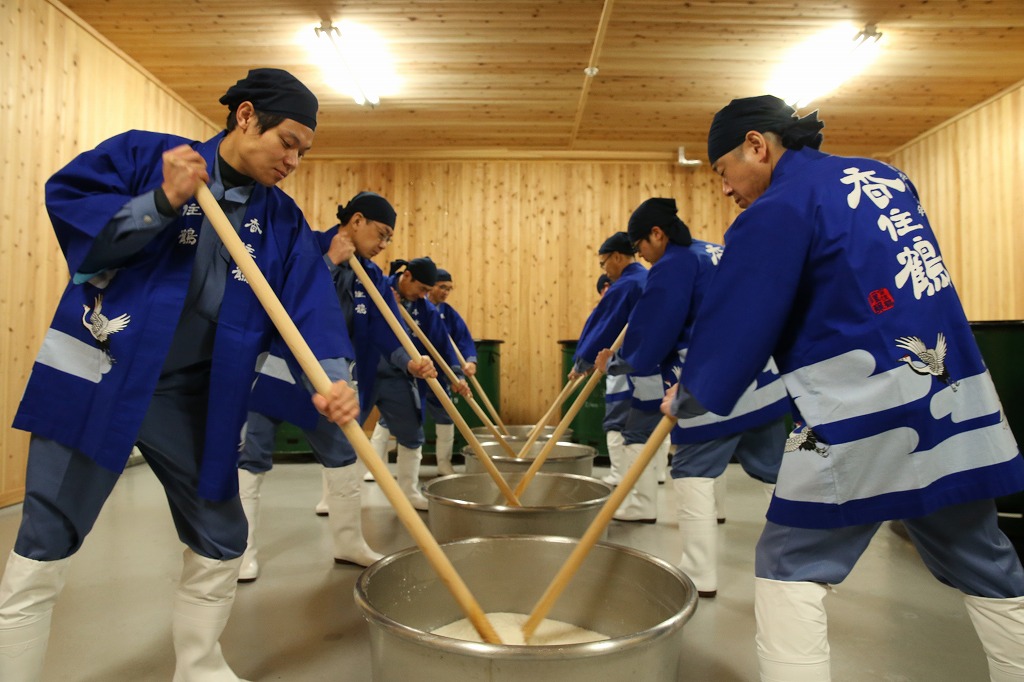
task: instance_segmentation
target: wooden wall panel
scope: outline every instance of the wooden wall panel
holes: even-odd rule
[[[676,197],[682,217],[698,237],[720,242],[737,209],[721,195],[719,180],[708,168],[686,169],[667,162],[592,162],[537,160],[362,162],[308,160],[284,187],[297,199],[315,229],[324,229],[336,223],[336,205],[362,190],[378,191],[390,199],[399,215],[394,241],[377,260],[384,269],[390,260],[428,255],[454,275],[456,289],[449,301],[462,313],[476,338],[502,339],[502,418],[508,423],[528,423],[540,417],[561,388],[561,339],[575,339],[597,299],[595,284],[600,272],[596,251],[601,242],[613,232],[625,229],[630,212],[644,199],[654,196]]]
[[[1024,251],[1024,219],[1019,205],[1024,179],[1024,86],[1017,86],[939,127],[893,153],[889,161],[907,173],[917,187],[924,207],[936,232],[945,261],[971,320],[1024,319],[1024,271],[1021,256]]]
[[[49,176],[79,153],[112,135],[131,128],[160,130],[206,139],[218,130],[118,51],[108,45],[59,4],[35,0],[1,0],[0,7],[0,120],[5,139],[0,151],[0,237],[0,312],[8,322],[0,330],[0,362],[4,368],[0,381],[0,454],[0,507],[22,500],[28,435],[9,428],[34,359],[68,274],[44,208],[44,183]]]

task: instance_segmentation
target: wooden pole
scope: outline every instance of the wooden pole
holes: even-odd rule
[[[664,416],[647,441],[639,456],[626,472],[621,483],[616,487],[544,593],[538,601],[523,627],[524,640],[529,641],[537,627],[550,611],[556,601],[573,577],[586,557],[601,537],[617,510],[638,480],[665,439],[669,434],[677,421],[675,417]]]
[[[499,488],[508,503],[513,506],[521,506],[518,499],[479,443],[462,416],[458,412],[451,400],[435,377],[425,380],[456,425],[480,462]],[[352,255],[348,262],[407,353],[413,358],[420,357],[420,353],[415,347],[401,323],[390,308],[355,255]]]
[[[400,305],[399,310],[408,326],[416,335],[437,364],[445,373],[452,385],[458,384],[459,380],[453,370],[414,319],[404,307]],[[468,397],[467,401],[483,425],[490,430],[493,438],[506,450],[508,455],[514,458],[516,454],[489,420],[481,407],[472,397]]]
[[[424,555],[451,593],[462,610],[486,642],[501,643],[498,635],[470,591],[372,447],[356,420],[340,427],[362,461],[375,476],[384,494]],[[195,196],[207,217],[279,332],[317,392],[325,396],[331,393],[332,383],[278,298],[241,241],[230,222],[206,185],[199,183]]]
[[[494,422],[499,430],[505,435],[509,435],[508,429],[503,423],[497,411],[479,382],[475,375],[471,376],[467,375],[472,387],[475,388],[478,394],[484,403],[492,417]],[[449,334],[449,340],[462,367],[465,368],[467,363],[465,358],[454,341]]]
[[[556,399],[530,432],[525,444],[517,455],[517,458],[522,458],[532,448],[533,444],[537,441],[545,426],[555,411],[564,401],[582,382],[586,377],[585,373],[573,380],[567,382]]]
[[[595,366],[591,376],[569,410],[557,426],[551,438],[547,441],[517,485],[515,491],[517,497],[523,493],[553,449],[557,441],[564,433],[572,421],[578,413],[598,382],[604,377],[605,373]],[[621,346],[628,328],[628,324],[622,330],[612,345],[611,350],[614,354]]]

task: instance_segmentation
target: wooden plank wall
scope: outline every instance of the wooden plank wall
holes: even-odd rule
[[[119,132],[132,128],[161,130],[201,138],[209,137],[217,130],[117,50],[112,48],[59,4],[37,0],[0,0],[0,129],[5,137],[0,149],[2,180],[0,184],[0,311],[7,321],[0,329],[0,415],[0,507],[22,500],[28,435],[9,428],[38,348],[69,275],[44,209],[43,186],[49,175],[82,151]]]
[[[890,162],[907,173],[918,189],[922,202],[938,238],[945,262],[962,299],[969,319],[976,321],[991,320],[1024,319],[1024,213],[1019,204],[1024,184],[1024,83],[1018,85],[951,120],[892,153]]]
[[[425,162],[360,162],[307,160],[285,187],[305,211],[311,225],[322,230],[336,223],[336,207],[359,191],[372,189],[389,198],[399,214],[394,241],[377,260],[386,271],[389,260],[427,255],[453,274],[456,289],[449,301],[463,315],[475,337],[501,340],[501,414],[506,424],[530,423],[540,417],[561,389],[561,339],[575,339],[597,299],[595,283],[601,272],[596,251],[602,241],[617,230],[624,230],[631,211],[644,199],[662,195],[676,198],[682,216],[697,237],[719,242],[737,210],[720,194],[718,178],[707,167],[687,169],[671,163],[644,163],[513,160]]]

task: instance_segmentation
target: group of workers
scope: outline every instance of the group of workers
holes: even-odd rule
[[[677,499],[682,566],[704,598],[717,594],[715,482],[733,457],[772,493],[766,525],[755,550],[756,647],[762,681],[829,680],[829,649],[823,597],[846,577],[883,520],[903,519],[911,540],[934,577],[960,591],[985,650],[992,680],[1024,680],[1024,568],[998,526],[993,498],[1024,489],[1024,465],[913,186],[905,175],[881,162],[820,153],[822,123],[769,95],[734,100],[713,117],[707,154],[726,194],[744,210],[726,233],[725,247],[693,239],[672,198],[648,198],[599,249],[600,264],[611,282],[581,335],[574,372],[607,371],[607,439],[615,473],[631,466],[664,414],[677,420],[671,435],[671,480]],[[237,680],[218,645],[240,581],[258,577],[256,534],[262,478],[270,468],[274,429],[283,419],[303,427],[320,464],[336,561],[367,565],[380,557],[364,540],[359,515],[362,471],[339,427],[380,412],[374,442],[396,436],[398,485],[417,509],[426,507],[418,486],[424,408],[438,419],[439,471],[450,472],[452,428],[418,383],[438,378],[433,361],[408,352],[371,299],[378,292],[394,313],[401,304],[461,376],[473,375],[475,354],[458,314],[444,303],[452,278],[426,257],[396,262],[387,276],[372,261],[392,238],[397,214],[384,197],[363,191],[338,210],[338,226],[316,233],[278,183],[295,170],[314,139],[318,102],[312,92],[285,70],[253,69],[219,99],[229,110],[225,130],[206,142],[140,131],[125,132],[78,156],[46,182],[46,205],[71,275],[37,357],[13,426],[31,432],[22,522],[0,584],[0,680],[38,681],[68,562],[87,536],[136,444],[163,486],[185,555],[171,620],[176,682]],[[315,393],[194,197],[200,182],[210,190],[333,384],[326,396]],[[617,514],[623,522],[656,520],[657,473],[646,470]],[[625,327],[621,349],[610,350]],[[468,392],[461,378],[450,390]]]

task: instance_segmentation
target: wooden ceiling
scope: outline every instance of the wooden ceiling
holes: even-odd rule
[[[713,114],[733,97],[762,94],[767,76],[792,45],[838,21],[875,25],[884,35],[885,53],[865,73],[813,105],[826,123],[825,149],[842,154],[884,155],[926,131],[1024,79],[1024,0],[354,0],[334,3],[305,0],[159,0],[63,0],[67,7],[212,121],[222,122],[227,110],[216,99],[252,66],[287,68],[319,94],[321,109],[313,157],[363,158],[520,157],[675,159],[681,145],[689,158],[705,158],[706,132]],[[295,37],[324,19],[361,22],[386,40],[404,85],[400,93],[369,109],[331,92]],[[583,75],[588,64],[600,69],[593,79]]]

